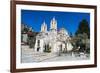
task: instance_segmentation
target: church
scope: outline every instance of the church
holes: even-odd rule
[[[50,27],[48,32],[47,27],[47,25],[44,21],[43,24],[41,26],[41,30],[37,36],[36,37],[35,45],[34,48],[35,52],[53,52],[51,53],[56,52],[60,52],[71,51],[73,48],[72,44],[70,43],[70,39],[71,39],[69,35],[67,30],[64,28],[60,28],[60,30],[57,30],[57,20],[55,18],[54,16],[50,23]]]

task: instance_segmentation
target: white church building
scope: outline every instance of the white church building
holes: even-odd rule
[[[49,49],[50,52],[57,52],[62,51],[62,52],[66,51],[70,51],[74,48],[73,47],[69,40],[71,39],[69,35],[67,30],[65,28],[61,28],[58,32],[57,27],[57,19],[56,21],[55,17],[51,20],[50,24],[50,28],[48,32],[47,29],[47,25],[44,21],[43,24],[41,26],[41,30],[39,34],[36,36],[36,40],[34,50],[37,52],[43,52]]]

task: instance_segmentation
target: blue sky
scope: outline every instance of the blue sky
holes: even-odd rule
[[[41,24],[45,21],[47,25],[48,28],[46,29],[49,30],[50,26],[50,22],[53,17],[55,17],[55,18],[57,21],[57,28],[59,31],[60,28],[64,28],[70,33],[74,34],[76,31],[81,20],[82,21],[84,19],[86,19],[88,22],[90,27],[90,14],[89,13],[85,13],[73,12],[65,12],[51,11],[43,11],[29,10],[21,10],[21,24],[25,24],[29,26],[30,27],[32,27],[34,31],[39,32],[41,28]]]

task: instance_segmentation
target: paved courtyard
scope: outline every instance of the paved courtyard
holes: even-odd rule
[[[30,48],[28,47],[30,46],[26,46],[24,44],[21,48],[22,51],[21,54],[22,52],[21,57],[21,62],[24,63],[38,62],[46,62],[59,61],[63,61],[76,60],[88,60],[89,59],[89,55],[86,55],[76,56],[76,54],[61,54],[60,56],[56,53],[46,53],[34,52],[34,50]]]

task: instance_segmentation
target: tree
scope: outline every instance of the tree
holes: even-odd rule
[[[28,34],[28,43],[30,48],[34,48],[36,40],[36,36],[38,33],[39,32],[35,32],[29,31]]]
[[[77,37],[78,34],[82,34],[86,33],[88,36],[89,39],[90,37],[90,30],[88,21],[85,19],[83,19],[79,24],[78,28],[75,34]]]
[[[89,43],[90,35],[90,29],[88,21],[85,19],[83,19],[79,24],[79,25],[74,37],[76,37],[75,45],[76,47],[80,46],[80,50],[78,51],[88,51],[86,50],[90,51],[89,48],[91,47],[88,47],[90,42]],[[87,44],[87,42],[88,42],[88,43]]]

